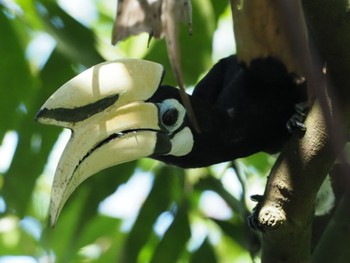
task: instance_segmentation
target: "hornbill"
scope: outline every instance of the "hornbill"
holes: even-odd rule
[[[274,153],[279,151],[290,135],[287,127],[302,126],[298,118],[290,121],[295,112],[295,105],[306,100],[306,91],[304,83],[299,81],[297,76],[288,72],[281,62],[271,57],[253,60],[249,66],[239,62],[236,56],[230,56],[219,61],[196,86],[190,98],[195,117],[199,125],[199,131],[193,128],[180,98],[179,90],[173,87],[161,84],[164,72],[163,66],[153,62],[133,59],[123,59],[99,64],[85,71],[62,86],[47,100],[36,116],[36,120],[42,123],[56,125],[71,129],[72,135],[61,157],[55,174],[51,198],[51,224],[54,224],[67,199],[83,180],[105,168],[144,157],[149,157],[170,164],[186,168],[195,167],[202,167],[247,156],[260,151]]]

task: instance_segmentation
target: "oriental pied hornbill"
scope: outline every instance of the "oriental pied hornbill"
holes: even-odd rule
[[[200,133],[193,129],[180,98],[179,90],[173,87],[160,85],[165,71],[161,65],[149,61],[126,59],[99,64],[85,71],[62,86],[48,99],[36,116],[36,120],[43,123],[61,126],[72,130],[72,135],[60,159],[54,178],[51,201],[51,223],[54,224],[66,200],[82,181],[101,170],[108,167],[143,157],[149,157],[182,167],[202,167],[250,155],[260,151],[273,153],[279,151],[290,134],[286,124],[295,112],[295,105],[305,100],[305,86],[297,82],[294,74],[289,74],[283,64],[272,58],[259,59],[252,61],[248,67],[238,62],[236,56],[231,56],[218,62],[198,84],[190,98],[196,120],[199,124]]]

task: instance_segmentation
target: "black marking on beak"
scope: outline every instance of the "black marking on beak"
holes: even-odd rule
[[[158,133],[157,140],[162,136],[159,136],[159,134],[162,134],[164,138],[164,135],[167,134],[160,130],[150,129],[131,129],[133,130],[128,130],[116,133],[114,133],[109,136],[95,145],[94,147],[87,152],[79,162],[75,168],[73,172],[74,173],[78,168],[83,161],[91,155],[94,151],[113,140],[116,139],[120,138],[128,134],[143,131],[149,131]],[[162,141],[165,141],[163,137]],[[170,147],[169,152],[171,149],[171,144]],[[158,144],[158,142],[155,143]],[[158,148],[156,147],[155,147],[156,149]]]
[[[36,121],[41,118],[45,119],[53,119],[57,121],[74,123],[77,122],[82,121],[100,112],[114,104],[118,100],[119,96],[117,93],[116,95],[112,95],[105,98],[99,100],[90,104],[74,108],[59,108],[49,109],[45,108],[38,112],[35,118]]]
[[[170,139],[169,135],[168,135],[164,133],[157,133],[157,138],[155,147],[154,152],[150,157],[155,157],[160,155],[164,155],[164,153],[168,153],[171,151],[172,147],[171,143],[169,139]]]

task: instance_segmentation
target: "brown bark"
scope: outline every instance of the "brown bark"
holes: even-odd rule
[[[343,133],[350,122],[348,118],[341,119],[340,112],[346,117],[349,99],[350,69],[350,37],[341,36],[345,29],[350,29],[350,24],[347,12],[346,1],[338,1],[344,7],[330,8],[336,3],[325,0],[320,1],[306,0],[302,3],[307,5],[306,12],[316,30],[316,39],[324,42],[316,43],[321,52],[322,57],[327,64],[332,86],[323,75],[322,77],[320,59],[316,56],[314,47],[309,42],[301,1],[292,2],[265,0],[231,0],[237,46],[237,56],[248,65],[252,58],[271,56],[278,58],[286,65],[289,70],[302,74],[307,78],[309,92],[315,99],[306,121],[307,130],[302,139],[295,136],[287,143],[275,164],[268,179],[263,200],[260,204],[256,214],[256,221],[263,231],[262,236],[263,247],[262,252],[262,262],[311,262],[311,233],[314,211],[314,200],[319,188],[345,143],[345,137]],[[342,26],[343,31],[335,30],[330,21],[335,23]],[[330,15],[331,20],[325,22]],[[328,43],[332,38],[333,44]],[[337,62],[342,61],[342,66]]]

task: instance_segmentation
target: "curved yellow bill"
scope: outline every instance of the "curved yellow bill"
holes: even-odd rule
[[[121,60],[99,64],[82,73],[68,82],[60,88],[48,99],[39,112],[36,119],[40,122],[66,127],[72,129],[72,135],[59,161],[55,174],[51,193],[50,216],[50,224],[54,225],[65,203],[74,190],[86,179],[101,170],[118,164],[153,155],[155,153],[164,154],[170,151],[171,147],[170,141],[160,126],[158,120],[158,109],[156,105],[145,101],[152,96],[160,84],[163,74],[163,68],[158,64],[151,62],[139,60]],[[163,142],[161,146],[156,142],[160,140]]]
[[[120,107],[134,101],[145,101],[152,96],[159,86],[164,74],[164,70],[163,66],[157,63],[149,61],[134,59],[122,59],[113,61],[106,62],[93,66],[72,79],[59,88],[45,103],[41,108],[36,117],[36,120],[45,124],[55,125],[68,128],[73,128],[76,124],[97,113],[102,111],[110,106]]]

